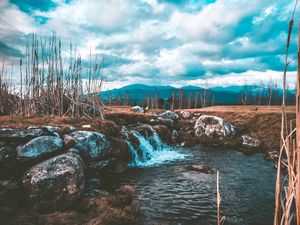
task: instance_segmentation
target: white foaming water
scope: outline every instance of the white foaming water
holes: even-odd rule
[[[157,133],[153,129],[153,135],[147,139],[138,132],[136,131],[131,131],[134,136],[138,139],[140,143],[138,147],[141,154],[139,155],[137,151],[129,141],[127,141],[131,152],[132,160],[128,165],[130,167],[151,167],[159,165],[163,163],[184,159],[186,155],[181,153],[177,149],[163,143]]]

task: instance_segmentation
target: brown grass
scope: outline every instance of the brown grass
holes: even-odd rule
[[[187,110],[194,113],[200,113],[217,116],[221,117],[235,125],[239,128],[239,134],[247,134],[262,141],[263,145],[262,150],[267,151],[280,150],[280,133],[277,131],[281,129],[281,107],[247,106],[215,106],[199,109]],[[287,111],[288,119],[295,121],[295,109],[292,107],[287,107]],[[182,127],[194,126],[194,121],[188,120],[189,121],[180,120],[181,126]],[[240,140],[231,140],[230,142],[234,143],[235,141],[240,144]]]

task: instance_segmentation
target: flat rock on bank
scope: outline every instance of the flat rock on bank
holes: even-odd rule
[[[77,154],[69,153],[67,154],[63,154],[42,162],[32,167],[23,177],[23,184],[29,195],[29,200],[35,210],[47,211],[55,209],[63,209],[74,203],[80,196],[84,188],[84,164],[81,158]]]
[[[243,135],[242,138],[242,144],[244,147],[251,148],[255,148],[259,147],[262,143],[260,140],[254,138],[249,136],[250,135]]]

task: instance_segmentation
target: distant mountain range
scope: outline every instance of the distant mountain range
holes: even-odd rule
[[[141,84],[133,84],[120,88],[107,91],[103,91],[100,93],[101,97],[105,102],[111,99],[118,99],[122,102],[124,99],[128,98],[131,104],[140,104],[146,100],[147,96],[153,99],[157,94],[161,100],[166,101],[173,96],[174,91],[177,99],[181,90],[183,92],[184,98],[188,99],[190,98],[195,99],[197,93],[198,99],[204,96],[214,105],[232,105],[241,104],[243,97],[247,96],[247,104],[256,104],[260,97],[261,104],[268,104],[269,100],[270,93],[272,93],[271,104],[280,104],[282,95],[282,89],[269,89],[254,85],[244,86],[217,87],[205,89],[201,87],[195,86],[185,86],[181,88],[177,88],[170,86],[152,86]],[[295,92],[290,90],[287,93],[287,100],[288,104],[293,104],[295,97],[294,98]]]

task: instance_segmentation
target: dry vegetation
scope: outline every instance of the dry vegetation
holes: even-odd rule
[[[247,134],[262,141],[263,143],[261,150],[265,152],[269,151],[280,150],[280,134],[278,131],[281,127],[281,107],[271,106],[273,107],[263,106],[215,106],[199,109],[192,109],[187,111],[195,113],[200,113],[217,116],[223,118],[228,121],[237,126],[239,130],[239,134]],[[290,121],[295,122],[295,111],[294,107],[287,107],[287,115]],[[181,127],[194,126],[194,121],[190,120],[183,120],[179,122]],[[240,139],[236,140],[233,139],[228,142],[228,145],[234,147],[235,141],[240,144]],[[190,136],[185,138],[191,138]]]
[[[114,195],[91,197],[83,197],[76,205],[76,207],[66,211],[47,213],[41,214],[30,209],[30,207],[26,207],[19,196],[19,191],[11,189],[12,190],[0,190],[0,199],[1,203],[0,210],[0,220],[2,225],[41,225],[45,224],[50,225],[125,225],[136,225],[141,223],[137,220],[138,207],[138,203],[133,200],[133,189],[129,186],[122,186]]]
[[[68,57],[64,56],[61,41],[54,35],[48,39],[44,38],[39,38],[33,34],[31,45],[27,44],[25,58],[21,58],[16,69],[12,61],[11,71],[5,68],[5,58],[0,71],[0,115],[28,116],[41,115],[53,116],[54,115],[61,116],[68,115],[73,117],[84,116],[91,118],[97,116],[103,117],[102,109],[103,104],[98,94],[101,90],[103,78],[101,73],[102,63],[95,55],[93,63],[91,53],[87,68],[83,66],[82,58],[77,55],[76,48],[71,43]]]

